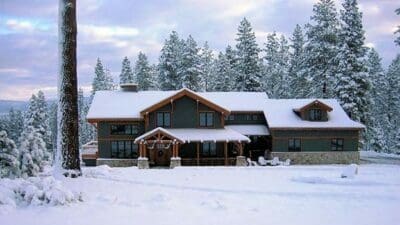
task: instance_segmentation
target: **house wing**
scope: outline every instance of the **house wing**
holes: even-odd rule
[[[183,88],[176,93],[142,110],[140,113],[142,116],[146,114],[154,111],[172,102],[185,96],[186,96],[207,106],[225,115],[229,115],[230,111],[229,110],[225,108],[194,92],[189,89],[185,88]]]

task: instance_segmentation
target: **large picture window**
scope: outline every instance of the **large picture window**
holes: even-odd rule
[[[343,149],[344,139],[340,138],[335,138],[331,140],[331,150],[334,151],[342,151]]]
[[[115,124],[111,125],[111,135],[134,135],[139,133],[138,127],[137,125],[119,124]]]
[[[322,113],[321,109],[310,109],[309,112],[309,117],[310,121],[321,121],[322,119]]]
[[[212,112],[200,112],[199,115],[199,123],[200,127],[213,127],[214,125],[214,113]]]
[[[138,146],[131,141],[122,140],[120,141],[111,141],[111,158],[137,158],[138,156]]]
[[[170,112],[157,112],[157,127],[171,127],[171,116]]]
[[[216,143],[214,142],[203,142],[202,147],[202,156],[209,157],[215,157],[217,154],[216,147]]]
[[[293,139],[289,139],[288,142],[288,151],[301,151],[301,140],[297,138],[291,138]]]

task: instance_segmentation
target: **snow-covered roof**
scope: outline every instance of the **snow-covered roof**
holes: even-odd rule
[[[225,128],[231,129],[236,131],[244,135],[254,135],[263,136],[270,135],[269,131],[266,125],[262,125],[257,124],[253,125],[226,125]]]
[[[320,122],[303,120],[292,110],[300,108],[316,99],[269,99],[265,102],[263,111],[270,129],[283,128],[339,128],[358,129],[362,129],[366,127],[360,123],[351,120],[340,105],[338,101],[334,99],[319,99],[317,100],[331,107],[332,111],[328,112],[328,121],[322,121]]]
[[[204,129],[188,128],[176,129],[160,128],[156,128],[140,136],[135,139],[135,143],[139,142],[146,137],[158,132],[160,130],[169,135],[176,138],[177,140],[181,140],[185,143],[210,141],[217,142],[228,142],[235,141],[246,142],[250,142],[249,138],[238,132],[231,129],[226,128],[222,129]]]
[[[182,90],[174,91],[149,91],[125,92],[120,90],[110,91],[97,91],[95,95],[88,113],[87,119],[142,119],[140,112],[145,109],[165,99],[174,95]],[[195,92],[200,96],[218,105],[231,111],[262,111],[262,107],[260,107],[260,102],[262,102],[268,98],[266,94],[262,92]]]

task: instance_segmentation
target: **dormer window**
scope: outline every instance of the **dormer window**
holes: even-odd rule
[[[321,121],[322,119],[322,110],[320,109],[310,109],[309,112],[309,120],[312,121]]]

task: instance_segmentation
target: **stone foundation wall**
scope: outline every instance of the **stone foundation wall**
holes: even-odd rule
[[[137,159],[122,159],[104,158],[98,158],[96,161],[96,165],[98,166],[103,165],[107,165],[111,167],[126,167],[137,166]]]
[[[291,159],[291,164],[349,164],[354,163],[359,164],[360,155],[359,151],[349,151],[335,152],[329,151],[331,152],[272,152],[272,157],[279,157],[280,161],[281,160]]]

